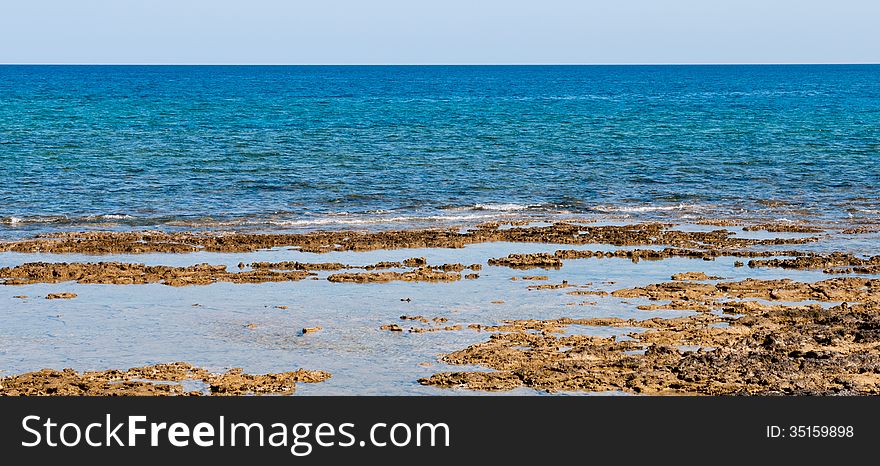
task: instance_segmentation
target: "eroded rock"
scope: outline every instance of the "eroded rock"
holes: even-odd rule
[[[233,369],[221,374],[214,374],[186,363],[179,362],[133,368],[126,371],[112,370],[79,373],[71,369],[57,370],[48,369],[12,376],[0,378],[0,396],[108,396],[199,395],[207,394],[200,391],[185,391],[179,381],[198,380],[204,382],[210,395],[282,394],[293,394],[297,382],[317,383],[330,378],[330,374],[323,371],[310,371],[302,369],[274,374],[256,375],[244,374],[241,369]]]

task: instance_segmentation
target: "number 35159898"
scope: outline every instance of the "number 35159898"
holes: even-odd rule
[[[800,425],[782,426],[766,425],[766,434],[767,438],[850,438],[854,437],[854,430],[853,426],[845,426],[841,425],[835,426]]]

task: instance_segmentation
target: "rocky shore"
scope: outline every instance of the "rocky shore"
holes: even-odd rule
[[[503,229],[497,224],[482,225],[464,232],[459,228],[424,230],[396,230],[380,232],[359,232],[353,231],[331,232],[322,231],[302,234],[263,234],[200,232],[172,233],[154,231],[136,232],[85,232],[42,235],[33,239],[0,243],[0,252],[115,254],[210,252],[245,252],[274,247],[288,247],[307,252],[320,253],[334,251],[362,251],[411,248],[460,248],[470,244],[502,241],[528,243],[638,245],[664,245],[682,248],[717,249],[733,249],[764,245],[804,244],[816,241],[814,237],[803,238],[751,239],[736,237],[725,229],[703,232],[673,230],[671,224],[649,223],[615,226],[597,226],[566,223],[557,223],[549,226],[517,226]]]
[[[673,282],[614,292],[619,296],[648,296],[652,299],[671,299],[699,312],[693,316],[667,319],[629,320],[610,318],[511,321],[479,329],[494,332],[487,341],[441,357],[448,364],[484,366],[494,371],[444,372],[419,380],[422,385],[481,390],[508,390],[523,386],[540,390],[619,391],[646,394],[675,393],[717,395],[757,394],[880,395],[880,280],[829,281],[817,284],[751,280],[732,284],[685,286]],[[625,334],[625,338],[566,335],[566,329],[574,325],[645,329]],[[738,299],[754,297],[771,300],[798,301],[805,299],[844,303],[827,306],[820,304],[788,305]]]
[[[480,370],[442,371],[411,379],[426,387],[491,391],[525,388],[552,392],[567,391],[726,395],[784,394],[861,395],[880,393],[880,256],[810,248],[825,239],[873,232],[867,229],[835,231],[804,225],[780,224],[745,225],[739,232],[767,232],[756,238],[727,229],[738,223],[719,221],[702,230],[681,230],[670,224],[597,225],[566,223],[536,226],[521,222],[483,224],[467,229],[404,230],[380,232],[318,232],[298,234],[123,232],[60,233],[0,244],[0,252],[41,255],[42,262],[23,262],[0,268],[0,284],[15,287],[58,284],[204,286],[222,282],[235,285],[322,280],[344,288],[367,284],[420,282],[452,297],[471,279],[479,286],[485,273],[508,274],[505,280],[529,293],[611,300],[618,306],[641,312],[677,311],[676,316],[635,319],[582,314],[597,301],[567,302],[565,308],[542,307],[539,319],[461,319],[441,307],[435,315],[405,314],[397,321],[372,327],[383,335],[425,338],[445,332],[477,332],[484,340],[439,356],[438,362],[454,366],[479,366]],[[302,370],[251,376],[236,368],[217,375],[182,362],[99,372],[48,369],[0,378],[0,395],[193,395],[292,394],[297,383],[326,381],[328,372]],[[563,245],[546,252],[514,252],[470,262],[432,261],[425,257],[385,258],[364,264],[315,260],[241,261],[234,255],[269,249],[315,254],[398,250],[416,248],[445,250],[498,242],[517,244]],[[667,280],[622,288],[607,280],[596,285],[565,274],[571,262],[607,260],[636,264],[686,260],[694,266],[668,273]],[[185,266],[155,265],[115,260],[79,262],[46,262],[47,254],[184,254],[198,252],[226,253],[239,267],[205,263]],[[784,278],[749,278],[733,280],[700,269],[699,264],[721,260],[746,273],[805,271],[825,275],[826,279],[807,281]],[[332,325],[297,326],[299,337],[332,334]],[[78,294],[60,290],[43,295],[61,305]],[[596,336],[600,328],[621,330],[617,336]],[[503,306],[507,297],[501,295],[486,306]],[[24,294],[13,297],[27,302]]]
[[[265,394],[288,395],[294,393],[297,383],[318,383],[330,378],[330,374],[322,371],[311,371],[300,369],[296,371],[261,375],[246,374],[240,369],[231,369],[224,373],[215,374],[183,362],[132,368],[124,371],[112,370],[79,373],[70,369],[58,370],[45,369],[40,371],[13,376],[0,378],[0,396],[136,396],[181,395],[195,396],[204,395],[224,396]],[[204,390],[186,390],[180,382],[195,381],[204,385]]]

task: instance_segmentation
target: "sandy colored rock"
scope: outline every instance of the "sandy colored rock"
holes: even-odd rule
[[[812,226],[797,223],[781,222],[779,223],[767,223],[742,227],[744,231],[756,231],[779,232],[810,233],[820,233],[825,230]]]
[[[724,229],[707,232],[674,231],[669,224],[652,223],[593,226],[569,223],[556,223],[549,226],[518,226],[507,229],[477,229],[461,232],[458,228],[419,230],[394,230],[378,232],[340,231],[322,231],[298,234],[263,234],[232,232],[171,232],[149,231],[119,232],[101,231],[52,233],[25,240],[0,243],[0,251],[23,252],[107,254],[134,254],[156,252],[178,253],[203,251],[214,252],[247,252],[278,247],[289,247],[305,252],[358,251],[411,248],[461,248],[469,244],[504,241],[509,242],[571,244],[607,244],[619,246],[652,245],[666,245],[681,248],[709,249],[742,248],[759,245],[803,244],[817,240],[813,238],[777,239],[756,240],[736,237]],[[403,262],[407,267],[421,267],[427,263],[418,261],[409,263]]]
[[[808,255],[794,258],[780,259],[749,260],[748,266],[752,268],[761,267],[771,267],[787,269],[822,269],[826,273],[857,273],[872,274],[880,271],[880,255],[867,258],[861,258],[848,253],[832,253],[823,255]]]
[[[423,267],[433,270],[447,272],[461,272],[465,270],[466,266],[459,263],[451,264],[433,265],[435,266],[428,265]]]
[[[724,282],[713,284],[682,282],[671,282],[618,290],[611,294],[616,297],[629,298],[646,298],[658,300],[701,301],[708,299],[733,298],[752,298],[782,301],[801,301],[806,300],[829,301],[851,301],[880,300],[880,279],[872,279],[848,277],[846,278],[835,278],[812,283],[797,282],[789,279],[773,280],[763,280],[747,279],[735,282]]]
[[[677,273],[672,275],[671,279],[675,281],[702,280],[719,280],[724,277],[709,276],[703,272],[685,272],[683,273]]]
[[[851,235],[871,233],[875,233],[880,232],[880,225],[865,225],[861,226],[855,227],[845,229],[841,231],[842,234]]]
[[[410,327],[407,332],[414,333],[425,333],[443,331],[458,331],[463,329],[463,325],[457,324],[455,325],[442,326],[420,327]]]
[[[727,317],[711,314],[671,319],[626,320],[612,318],[509,321],[497,327],[483,326],[484,331],[494,331],[488,341],[442,356],[441,361],[449,364],[485,366],[493,372],[445,372],[418,380],[424,385],[494,391],[525,387],[553,392],[564,390],[591,391],[621,391],[650,394],[674,393],[720,395],[743,394],[880,394],[880,304],[874,301],[852,305],[845,303],[828,308],[817,305],[791,306],[745,302],[716,302],[717,306],[729,307],[742,317]],[[631,332],[626,340],[553,332],[572,324],[646,328],[645,332]]]
[[[244,374],[241,369],[232,369],[222,374],[214,374],[186,363],[178,362],[133,368],[126,371],[114,370],[79,373],[69,368],[59,371],[50,369],[0,378],[0,396],[129,396],[182,395],[204,395],[293,394],[297,382],[315,383],[328,379],[331,374],[321,371],[309,371],[301,369],[296,371],[262,375]],[[199,380],[207,385],[206,393],[199,391],[185,392],[180,382],[188,380]]]
[[[249,264],[251,268],[256,269],[289,270],[299,270],[303,271],[318,270],[339,270],[352,268],[356,267],[340,263],[304,263],[296,261],[285,261],[283,262],[256,262]],[[238,266],[242,268],[243,263]]]
[[[420,315],[408,316],[410,315],[401,315],[400,320],[409,321],[422,324],[422,326],[412,327],[408,329],[408,333],[420,333],[444,331],[453,331],[462,330],[463,326],[459,324],[453,325],[444,325],[449,319],[445,317],[436,317],[430,318]],[[396,324],[389,324],[381,327],[381,329],[397,332],[403,331],[403,328]]]
[[[711,302],[705,303],[694,301],[673,301],[667,304],[659,304],[639,305],[636,309],[649,311],[660,310],[690,310],[700,312],[710,312],[713,308]]]
[[[335,271],[351,269],[378,270],[382,269],[401,268],[407,267],[403,263],[394,261],[383,261],[373,264],[361,266],[332,262],[333,263],[310,263],[295,261],[284,261],[280,262],[257,262],[249,264],[252,269],[287,270],[318,271]],[[240,264],[241,269],[246,264]]]
[[[610,294],[606,291],[588,290],[574,290],[565,294],[576,296],[587,296],[591,295],[596,296],[607,296]]]
[[[294,393],[297,382],[310,383],[315,383],[330,379],[330,374],[323,371],[309,371],[301,369],[293,372],[287,372],[275,374],[256,375],[244,374],[240,368],[231,369],[223,374],[215,374],[209,375],[203,379],[208,384],[211,395],[218,396],[263,395],[288,395]]]
[[[562,260],[548,253],[537,253],[533,254],[511,254],[503,258],[490,258],[487,263],[491,266],[504,266],[516,269],[547,268],[545,269],[559,268],[563,265]]]
[[[375,264],[368,265],[363,267],[364,269],[369,270],[385,269],[394,268],[401,268],[405,267],[401,262],[391,261],[382,261]]]
[[[327,279],[332,282],[373,283],[382,283],[394,281],[410,281],[443,282],[456,281],[461,279],[461,275],[458,273],[441,272],[425,267],[424,267],[405,272],[353,273],[343,273],[330,275]]]
[[[635,263],[645,260],[650,261],[678,257],[707,260],[713,260],[722,256],[745,257],[796,256],[809,254],[803,251],[791,250],[756,250],[721,248],[715,248],[711,246],[692,249],[673,247],[669,247],[662,249],[622,249],[611,251],[570,250],[558,250],[554,252],[554,256],[563,260],[592,258],[599,259],[609,258],[628,259]]]
[[[526,288],[532,290],[560,289],[573,287],[577,285],[569,284],[565,279],[561,283],[557,284],[549,284],[531,285]]]
[[[61,292],[59,293],[49,293],[46,297],[45,299],[53,300],[54,299],[72,299],[77,297],[78,295],[74,293],[68,292]]]
[[[471,324],[468,328],[491,333],[489,340],[443,356],[440,361],[450,364],[483,366],[494,371],[443,372],[420,380],[422,384],[443,387],[459,387],[480,390],[508,390],[522,386],[540,390],[621,391],[652,394],[677,393],[719,395],[744,394],[880,394],[880,280],[848,277],[807,283],[790,280],[746,280],[713,284],[681,282],[668,282],[614,291],[614,296],[671,300],[668,304],[639,306],[643,309],[677,309],[698,311],[692,315],[665,319],[657,317],[643,320],[605,317],[575,319],[509,320],[496,325]],[[625,339],[565,333],[573,325],[645,330],[628,332]],[[814,303],[788,304],[805,300],[831,302],[829,307]]]
[[[258,270],[234,273],[227,271],[225,266],[202,264],[184,267],[154,266],[116,262],[82,263],[56,263],[36,262],[10,267],[0,268],[0,280],[7,285],[21,285],[37,283],[54,283],[70,281],[85,284],[140,284],[159,283],[171,286],[206,285],[217,282],[250,283],[289,281],[298,281],[313,274],[303,271],[280,272],[269,270]]]
[[[399,317],[402,320],[418,321],[423,323],[427,323],[431,321],[427,318],[423,316],[419,315],[413,316],[403,315]]]
[[[876,275],[880,274],[880,265],[870,265],[868,266],[847,267],[843,268],[834,268],[824,269],[823,272],[827,274],[845,274],[850,273],[857,274]]]
[[[736,226],[741,225],[739,221],[732,219],[725,219],[707,218],[705,219],[700,219],[693,222],[693,223],[701,225],[724,226]]]
[[[408,258],[403,261],[403,265],[407,267],[422,267],[426,265],[427,261],[425,257],[418,257],[416,258]]]

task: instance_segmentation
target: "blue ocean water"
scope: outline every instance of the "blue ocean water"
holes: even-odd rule
[[[16,236],[63,229],[244,227],[274,229],[442,222],[506,215],[625,216],[636,218],[764,217],[846,222],[880,218],[880,66],[873,65],[794,66],[0,66],[0,236]]]

